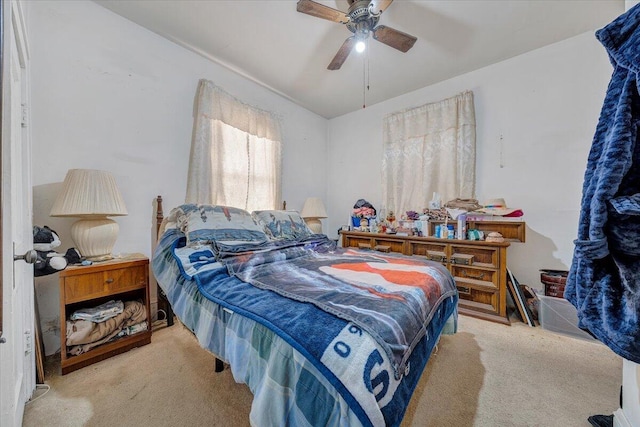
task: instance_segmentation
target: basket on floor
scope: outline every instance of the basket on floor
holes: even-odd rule
[[[544,285],[545,291],[545,296],[560,298],[565,298],[563,297],[568,271],[560,270],[541,270],[541,281]]]

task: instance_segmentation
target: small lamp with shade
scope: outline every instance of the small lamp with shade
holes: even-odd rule
[[[322,224],[320,220],[322,218],[327,218],[326,210],[321,199],[317,197],[311,197],[306,199],[300,214],[309,228],[316,234],[322,234]]]
[[[111,253],[117,239],[119,228],[118,224],[108,216],[122,216],[128,214],[122,197],[112,174],[106,171],[83,169],[72,169],[67,172],[62,190],[56,199],[50,213],[54,217],[80,217],[71,227],[71,236],[80,254],[88,260],[101,261],[113,258]]]

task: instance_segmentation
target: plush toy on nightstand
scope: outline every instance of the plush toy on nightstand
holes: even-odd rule
[[[80,262],[80,255],[74,248],[70,248],[65,254],[56,253],[54,249],[60,246],[61,242],[56,232],[46,226],[43,227],[35,226],[33,228],[34,250],[36,250],[38,256],[34,266],[34,276],[37,277],[52,274],[66,268],[68,264]]]

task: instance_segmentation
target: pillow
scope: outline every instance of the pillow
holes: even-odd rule
[[[274,240],[300,240],[314,234],[310,229],[297,211],[269,210],[255,211],[251,214],[258,224],[262,225],[267,236]]]
[[[261,226],[256,223],[250,213],[242,209],[232,207],[208,205],[185,204],[177,208],[176,222],[178,227],[187,236],[187,246],[194,247],[211,244],[217,247],[221,246],[258,245],[268,242],[268,238]]]

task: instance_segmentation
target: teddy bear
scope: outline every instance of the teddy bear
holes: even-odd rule
[[[62,244],[56,232],[47,226],[42,227],[33,226],[33,235],[34,249],[37,253],[37,259],[34,265],[34,276],[37,277],[52,274],[66,268],[68,264],[77,263],[80,261],[80,256],[75,248],[71,248],[64,254],[58,253],[54,250]]]

